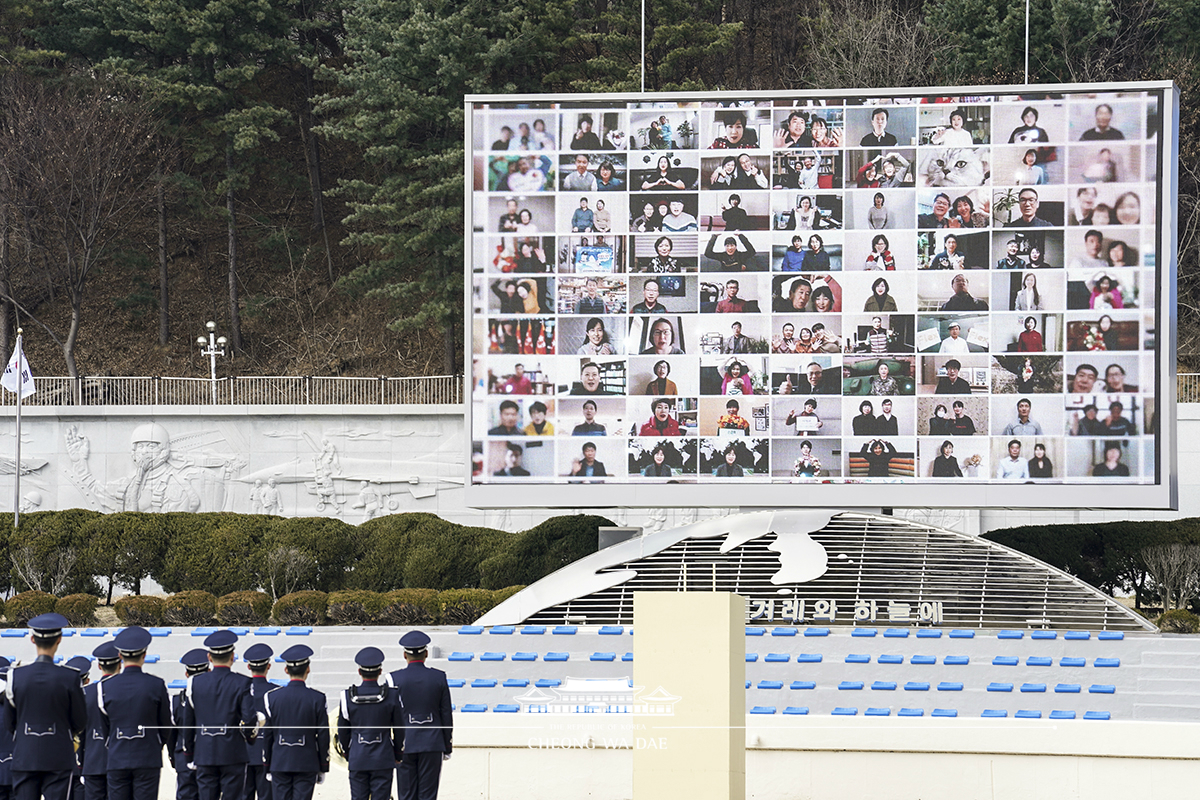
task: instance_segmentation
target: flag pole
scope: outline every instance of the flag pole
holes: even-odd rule
[[[21,390],[22,386],[18,383],[18,389],[16,393],[16,453],[14,475],[15,473],[14,488],[14,530],[19,526],[20,489],[21,469],[21,410],[23,393]],[[22,329],[17,327],[16,353],[23,353],[22,346]]]

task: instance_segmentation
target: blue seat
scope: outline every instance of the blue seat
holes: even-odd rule
[[[1017,666],[1019,663],[1019,658],[1014,656],[995,656],[992,662],[992,665],[997,666]]]
[[[885,638],[908,638],[910,630],[902,628],[891,628],[885,630],[883,634]]]
[[[1093,663],[1093,666],[1099,668],[1116,668],[1120,666],[1120,658],[1096,658]]]
[[[973,639],[976,631],[967,629],[955,629],[950,631],[949,636],[951,638],[960,638]]]
[[[793,627],[776,627],[771,630],[771,636],[782,637],[793,637],[797,635],[797,629]]]
[[[898,685],[894,682],[876,681],[871,684],[871,690],[888,691],[894,691]]]
[[[527,625],[521,628],[520,633],[522,635],[544,635],[546,628],[542,626]]]
[[[483,626],[467,625],[463,625],[458,630],[459,635],[481,635],[484,631]]]
[[[565,662],[569,660],[569,653],[565,652],[549,652],[543,657],[543,661],[548,662]]]
[[[745,653],[745,662],[749,663],[753,663],[758,661],[758,653]]]
[[[954,691],[959,692],[963,690],[963,684],[958,682],[940,682],[937,686],[937,691]]]
[[[555,679],[538,679],[534,685],[538,688],[553,688],[561,685],[561,680]]]
[[[552,635],[575,635],[577,631],[577,626],[559,625],[561,626],[555,626],[552,630]]]
[[[1061,683],[1056,685],[1055,689],[1055,693],[1080,693],[1082,687],[1078,684],[1065,684]]]
[[[1109,720],[1111,717],[1110,712],[1104,711],[1088,711],[1084,713],[1083,720]]]
[[[171,690],[185,689],[187,685],[187,681],[183,679],[176,679],[171,681],[167,684],[167,688]]]
[[[870,663],[870,656],[866,654],[848,654],[845,658],[845,663],[852,664],[866,664]]]
[[[144,658],[146,663],[159,663],[161,658],[159,655],[155,654],[156,655],[148,655]],[[94,660],[89,655],[89,661]]]
[[[804,636],[809,637],[825,637],[829,636],[830,632],[829,628],[823,627],[810,627],[805,629]]]
[[[784,709],[783,714],[788,715],[807,715],[809,711],[808,707],[799,707],[789,706]]]
[[[791,660],[790,654],[782,653],[770,653],[765,656],[764,661],[767,663],[789,663]]]
[[[929,691],[930,687],[930,684],[926,682],[906,682],[903,688],[906,691]]]
[[[280,687],[284,686],[288,684],[288,679],[280,678],[272,678],[268,680],[273,684]]]
[[[1057,638],[1057,632],[1046,630],[1036,630],[1031,632],[1030,638],[1034,640],[1053,640]]]
[[[841,681],[838,686],[838,690],[862,690],[864,687],[864,682],[860,681]]]
[[[981,713],[981,717],[986,718],[1005,718],[1009,715],[1006,710],[994,709],[986,709]]]
[[[633,662],[633,652],[626,652],[621,658],[621,662]]]
[[[493,688],[497,686],[497,679],[491,679],[477,678],[472,681],[471,688]]]
[[[943,660],[943,664],[949,666],[962,666],[969,665],[969,656],[946,656]]]
[[[498,704],[493,708],[493,713],[518,713],[520,709],[519,705],[515,704]]]
[[[524,688],[529,686],[529,679],[509,678],[504,681],[502,685],[506,688]]]
[[[917,628],[917,639],[938,639],[942,638],[942,632],[935,628]]]
[[[491,635],[512,635],[515,631],[515,626],[495,626],[490,628],[488,632]],[[497,706],[495,710],[500,711],[500,706]]]
[[[598,630],[599,635],[622,635],[624,632],[624,627],[619,625],[607,625],[602,627]]]
[[[1026,666],[1047,667],[1052,666],[1053,660],[1049,657],[1031,656],[1027,658]]]
[[[465,680],[456,678],[448,678],[447,681],[449,688],[461,688],[465,686]]]
[[[148,631],[153,637],[168,637],[173,630],[170,628],[155,627],[157,628],[149,628]]]
[[[1124,640],[1124,633],[1119,631],[1100,631],[1097,636],[1097,640],[1103,641]]]
[[[776,707],[772,706],[754,706],[750,712],[751,714],[762,715],[774,715],[776,712]]]
[[[26,636],[29,631],[26,629],[5,629],[0,632],[0,638],[20,638]],[[99,633],[89,633],[88,631],[84,631],[83,636],[103,636],[107,634],[107,631],[103,631]]]
[[[1050,720],[1056,720],[1060,719],[1067,720],[1071,720],[1076,719],[1076,712],[1072,710],[1052,710],[1049,715]]]
[[[1020,719],[1041,719],[1043,713],[1039,710],[1019,710],[1015,712],[1014,717]]]
[[[593,652],[591,655],[589,660],[595,662],[613,662],[616,658],[616,654],[612,652]]]
[[[822,659],[822,654],[808,654],[802,653],[797,656],[796,663],[821,663]]]
[[[877,634],[877,630],[872,628],[854,628],[851,633],[851,637],[875,637]]]
[[[890,708],[868,707],[863,715],[867,716],[890,716]]]
[[[486,712],[488,708],[487,704],[464,704],[461,709],[462,712],[467,713],[481,713]]]
[[[902,708],[897,712],[897,716],[904,717],[923,717],[924,713],[923,709],[917,708]]]
[[[923,655],[913,655],[910,660],[911,665],[932,665],[936,664],[937,660],[935,656]]]
[[[249,635],[249,628],[245,627],[230,627],[229,630],[234,633],[240,637],[243,637]]]
[[[903,656],[895,654],[882,654],[877,659],[877,663],[882,664],[902,664],[904,660]]]
[[[746,682],[745,680],[745,689],[750,689],[752,684],[748,679]]]
[[[197,627],[192,630],[191,635],[193,637],[206,637],[216,632],[217,629],[213,627]],[[88,633],[94,629],[89,629],[82,635],[97,635]]]
[[[280,634],[281,630],[280,628],[271,626],[264,626],[255,630],[254,635],[259,636],[276,636]]]
[[[1045,693],[1047,689],[1046,684],[1036,683],[1025,683],[1021,685],[1020,690],[1023,693]]]
[[[480,657],[480,661],[502,662],[506,660],[506,654],[503,652],[484,652]]]
[[[449,661],[454,662],[468,662],[474,660],[474,653],[464,652],[452,652],[448,658]]]
[[[1083,667],[1087,664],[1085,658],[1069,657],[1062,657],[1059,662],[1061,667]]]
[[[1012,630],[1001,630],[997,635],[997,639],[1022,639],[1024,635],[1022,631]]]
[[[992,682],[988,685],[986,690],[989,692],[1013,692],[1013,684],[1009,683]]]
[[[310,626],[291,626],[283,634],[287,636],[306,636],[311,635],[313,628]]]
[[[1115,685],[1108,685],[1094,684],[1089,687],[1089,693],[1104,694],[1115,694]]]
[[[1083,631],[1069,631],[1064,634],[1064,640],[1090,640],[1091,636],[1089,632]]]
[[[789,688],[793,690],[810,690],[815,689],[815,682],[809,681],[794,681],[790,684]]]
[[[759,689],[774,690],[778,690],[783,688],[783,683],[779,681],[764,681],[766,680],[758,682],[757,687]]]
[[[64,638],[73,637],[76,633],[76,629],[72,628],[62,628],[61,631],[61,636]]]
[[[931,713],[931,717],[948,717],[952,718],[958,716],[957,710],[953,709],[941,709],[935,708]]]
[[[517,652],[513,654],[512,659],[515,662],[535,662],[538,658],[538,654],[534,652]]]
[[[747,627],[745,630],[745,636],[763,636],[767,630],[764,627]]]
[[[840,716],[856,716],[858,712],[857,708],[853,707],[835,707],[830,714]]]

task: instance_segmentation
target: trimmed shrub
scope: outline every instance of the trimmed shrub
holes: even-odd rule
[[[293,518],[289,519],[272,519],[265,532],[260,551],[258,584],[276,596],[307,589],[329,592],[347,587],[348,577],[362,553],[362,543],[366,537],[355,527],[335,518]],[[279,552],[297,551],[305,557],[297,560],[268,559],[267,554]]]
[[[8,624],[12,627],[25,627],[31,618],[54,611],[57,598],[51,594],[35,590],[30,590],[16,595],[7,602],[5,608]]]
[[[429,625],[437,624],[440,619],[441,611],[437,592],[431,589],[412,588],[392,591],[382,595],[382,606],[377,616],[377,624],[406,626]]]
[[[162,597],[130,595],[119,598],[113,605],[119,621],[124,625],[136,625],[144,627],[154,627],[162,625],[165,601]]]
[[[485,557],[479,565],[480,581],[478,585],[484,588],[497,589],[515,584],[530,584],[596,551],[598,547],[598,528],[615,524],[606,518],[594,515],[565,515],[546,520],[538,525],[512,538],[506,546]]]
[[[346,590],[328,594],[326,612],[328,622],[337,625],[368,625],[375,624],[383,602],[383,597],[380,593],[363,590]]]
[[[1200,631],[1200,617],[1184,609],[1176,609],[1163,613],[1155,622],[1163,633],[1173,633],[1194,634]]]
[[[441,614],[441,625],[464,625],[471,624],[495,605],[494,595],[493,591],[478,589],[452,589],[439,592],[438,597]]]
[[[364,551],[348,577],[347,588],[358,588],[381,592],[387,592],[408,586],[419,585],[407,579],[405,568],[411,547],[423,538],[449,528],[451,524],[430,513],[404,513],[379,517],[363,523],[357,529],[362,537]]]
[[[199,589],[210,591],[219,597],[234,591],[251,590],[259,585],[258,565],[260,560],[261,544],[273,518],[256,515],[244,515],[228,513],[171,513],[163,515],[166,520],[167,544],[160,573],[153,577],[169,592]]]
[[[291,593],[280,598],[274,605],[272,615],[277,622],[283,625],[315,625],[323,623],[325,620],[328,597],[327,593],[311,590]]]
[[[90,627],[96,624],[95,611],[100,598],[89,594],[74,594],[59,598],[54,607],[54,611],[66,617],[73,627]]]
[[[165,600],[163,611],[163,619],[168,626],[204,626],[214,621],[217,608],[217,599],[212,593],[200,590],[192,590],[176,593]]]
[[[493,607],[498,605],[525,588],[527,588],[523,585],[514,585],[499,589],[494,590],[493,595]]]
[[[22,516],[19,527],[9,534],[8,553],[11,570],[12,586],[20,590],[39,590],[58,595],[78,593],[100,593],[88,555],[89,543],[85,531],[86,524],[102,516],[99,512],[77,509],[54,512],[37,512]]]
[[[240,591],[227,594],[217,599],[215,616],[219,624],[224,626],[237,625],[264,625],[269,621],[272,604],[270,596],[263,592],[253,591]]]

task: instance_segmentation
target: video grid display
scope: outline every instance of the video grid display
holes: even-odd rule
[[[804,97],[633,100],[469,103],[470,220],[471,480],[474,484],[845,483],[1153,484],[1160,479],[1156,457],[1160,283],[1162,90],[1033,94],[1015,91],[989,95]]]

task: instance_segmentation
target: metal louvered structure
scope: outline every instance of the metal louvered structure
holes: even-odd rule
[[[989,629],[1054,629],[1154,631],[1154,626],[1096,589],[1036,559],[984,539],[897,518],[853,512],[831,514],[823,526],[803,532],[825,550],[827,565],[817,578],[796,583],[780,583],[781,555],[774,547],[786,525],[777,514],[771,528],[735,545],[724,535],[676,536],[659,549],[652,540],[672,531],[647,535],[637,555],[598,568],[603,551],[569,566],[526,589],[534,599],[554,596],[540,584],[588,586],[590,580],[615,584],[535,609],[529,602],[513,604],[530,624],[632,624],[634,591],[729,591],[749,598],[753,624],[924,626]]]

